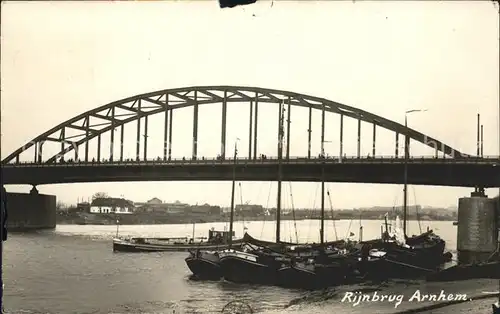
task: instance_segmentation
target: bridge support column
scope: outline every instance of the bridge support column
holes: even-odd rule
[[[38,161],[38,143],[37,141],[34,145],[34,162],[37,163]]]
[[[144,119],[145,120],[144,127],[144,140],[143,155],[144,161],[147,161],[147,150],[148,132],[148,116],[145,116]]]
[[[344,115],[342,114],[340,114],[340,141],[339,156],[341,160],[343,157],[343,119]]]
[[[87,139],[90,135],[89,126],[90,117],[86,117],[85,120],[85,135]],[[89,140],[85,141],[85,162],[88,162],[89,148]]]
[[[169,117],[168,112],[169,112],[168,105],[168,93],[166,96],[166,104],[167,104],[164,111],[164,136],[163,155],[163,160],[165,161],[167,160],[168,148],[168,144],[167,146],[168,140],[168,122]]]
[[[376,151],[376,125],[377,124],[373,123],[373,137],[372,152],[372,156],[375,157]]]
[[[282,111],[284,107],[284,101],[280,101],[278,105],[278,133],[277,131],[278,137],[277,156],[279,156],[280,150],[280,145],[284,145],[282,144],[284,143],[279,141],[283,141],[282,134],[284,137],[284,129],[282,123]],[[282,146],[281,147],[282,150]]]
[[[407,155],[406,158],[408,159],[410,157],[411,141],[410,137],[406,135],[405,138],[405,145],[407,152],[406,151]]]
[[[361,135],[361,119],[358,119],[357,134],[357,157],[360,158],[360,153]]]
[[[42,163],[43,155],[43,144],[46,142],[42,140],[42,141],[39,142],[39,146],[38,159],[38,163]]]
[[[312,108],[310,105],[309,110],[308,127],[308,157],[310,160],[311,156],[311,146],[312,128]]]
[[[110,152],[109,161],[113,161],[114,149],[114,142],[115,124],[115,107],[112,107],[111,109],[111,113],[112,119],[111,124],[112,126],[110,136]]]
[[[99,134],[97,138],[98,139],[97,144],[97,162],[100,162],[101,148],[101,134]]]
[[[399,156],[399,134],[400,133],[396,132],[395,137],[395,158],[398,158]]]
[[[325,152],[324,148],[325,140],[325,106],[324,103],[322,107],[321,120],[321,146],[320,148],[321,152],[320,152],[322,157],[325,157]]]
[[[74,146],[74,160],[76,163],[79,159],[79,146],[75,144],[73,144]]]
[[[257,159],[257,151],[258,133],[258,96],[256,92],[255,100],[255,104],[254,123],[254,136],[253,151],[253,155],[254,159]]]
[[[169,129],[168,134],[169,138],[168,151],[168,160],[171,160],[172,148],[172,138],[173,132],[172,128],[173,124],[173,109],[169,109],[170,113],[169,114],[170,118],[169,123]]]
[[[498,214],[496,210],[497,201],[493,198],[489,198],[484,193],[484,189],[481,191],[473,191],[469,197],[460,198],[458,206],[457,245],[457,255],[459,264],[465,264],[477,262],[486,262],[496,250],[498,246],[498,228],[497,226]]]
[[[21,231],[47,229],[54,229],[56,225],[56,196],[50,195],[39,194],[35,187],[28,193],[13,193],[7,192],[5,198],[6,196],[8,210],[7,229],[10,231]]]
[[[227,120],[226,122],[227,116],[227,91],[224,91],[224,96],[222,104],[222,112],[221,133],[221,150],[220,157],[225,160],[226,142],[226,130]]]
[[[289,159],[290,157],[290,137],[291,119],[291,100],[289,96],[288,98],[288,106],[287,121],[287,146],[286,155],[286,159]]]
[[[61,152],[64,152],[65,148],[65,130],[64,126],[61,130],[60,136],[61,142]],[[63,161],[64,161],[64,153],[62,153],[61,157],[60,155],[60,160]]]
[[[136,161],[139,161],[140,159],[140,143],[141,133],[141,120],[140,116],[137,120],[137,124],[136,141]],[[140,112],[141,106],[141,101],[140,99],[136,102],[138,102],[138,108]]]
[[[197,91],[195,91],[194,94],[195,104],[194,102],[193,117],[193,140],[192,155],[192,159],[197,159],[197,149],[198,129],[198,113],[199,111],[197,97]]]
[[[253,119],[253,101],[250,101],[249,110],[249,145],[248,158],[251,159],[252,157],[252,137]]]
[[[123,157],[124,141],[124,125],[122,124],[120,128],[120,161],[123,161]]]

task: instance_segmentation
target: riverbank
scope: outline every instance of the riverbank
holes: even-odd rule
[[[141,225],[164,224],[179,224],[206,223],[225,222],[229,221],[229,214],[218,215],[196,214],[189,213],[185,214],[147,213],[138,213],[117,215],[115,214],[98,214],[78,212],[76,213],[59,213],[56,218],[56,224],[92,225],[116,225],[117,221],[121,225]],[[235,215],[234,221],[271,221],[275,220],[273,216],[255,215]],[[420,219],[424,221],[454,221],[448,217],[438,217],[438,219]],[[319,220],[319,217],[299,217],[295,216],[295,221],[306,220]],[[379,220],[381,219],[377,214],[361,218],[364,220]],[[287,220],[294,220],[293,215],[284,215],[280,218],[284,221]],[[334,220],[341,220],[359,219],[359,217],[342,217]],[[416,220],[414,217],[407,220]],[[333,220],[327,217],[325,220]]]

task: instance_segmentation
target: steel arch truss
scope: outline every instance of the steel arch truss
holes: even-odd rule
[[[217,103],[237,102],[256,103],[282,103],[286,105],[306,107],[312,109],[335,113],[369,123],[393,131],[396,135],[396,141],[399,134],[415,140],[449,156],[459,157],[466,155],[459,151],[433,138],[398,123],[359,109],[322,98],[305,95],[292,92],[253,87],[227,86],[205,86],[201,87],[188,87],[163,90],[139,95],[116,101],[81,114],[52,128],[18,149],[3,160],[3,164],[14,161],[18,163],[20,154],[35,145],[35,161],[42,163],[43,144],[48,141],[60,143],[61,147],[60,152],[46,159],[47,163],[55,162],[60,157],[73,150],[77,152],[81,146],[85,145],[85,160],[88,160],[88,142],[95,137],[100,138],[101,134],[113,130],[126,124],[148,116],[163,112],[168,113],[175,109],[195,106],[195,115],[197,115],[197,105]],[[77,135],[65,136],[67,129],[77,130]],[[112,139],[114,132],[110,132]]]

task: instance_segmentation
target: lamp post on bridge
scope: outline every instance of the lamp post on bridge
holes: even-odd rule
[[[405,111],[405,143],[404,148],[405,146],[404,161],[404,183],[403,194],[404,192],[403,199],[403,232],[406,238],[407,232],[407,193],[408,183],[407,185],[408,177],[408,170],[409,148],[408,125],[408,115],[412,113],[421,112],[426,112],[428,109],[413,109]]]

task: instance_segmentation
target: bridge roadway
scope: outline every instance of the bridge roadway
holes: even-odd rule
[[[138,181],[231,181],[234,169],[238,181],[276,181],[278,177],[278,159],[268,157],[264,159],[237,159],[235,169],[234,160],[206,159],[191,160],[185,159],[134,161],[80,162],[48,163],[11,163],[2,165],[2,180],[4,184],[28,184],[32,185],[65,183]],[[404,158],[386,157],[375,157],[313,158],[296,157],[282,160],[282,181],[321,182],[323,173],[325,182],[377,183],[400,184],[404,183]],[[408,184],[419,185],[453,186],[472,187],[476,186],[491,187],[500,187],[500,157],[467,157],[455,158],[413,157],[408,159],[407,164]]]

